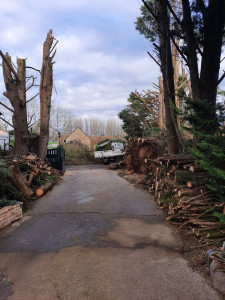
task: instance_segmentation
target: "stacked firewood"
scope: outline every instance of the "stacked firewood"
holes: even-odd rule
[[[207,189],[208,175],[200,166],[195,164],[194,159],[188,156],[184,157],[174,156],[163,156],[156,159],[151,159],[148,161],[150,165],[150,171],[145,180],[149,187],[149,191],[153,193],[160,207],[167,209],[168,215],[166,219],[173,224],[190,229],[188,234],[198,236],[198,240],[206,244],[219,242],[225,239],[225,226],[220,223],[218,219],[214,214],[216,212],[223,213],[224,208],[224,204],[219,201],[213,193]]]
[[[28,200],[36,194],[36,196],[41,196],[50,189],[59,177],[59,172],[55,169],[50,166],[47,161],[44,161],[37,157],[33,155],[26,156],[15,156],[13,157],[11,156],[3,158],[7,161],[9,174],[11,180],[13,184],[21,195],[23,197]]]

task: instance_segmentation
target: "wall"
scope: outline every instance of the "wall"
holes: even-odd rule
[[[66,139],[66,143],[69,143],[75,141],[81,142],[82,144],[86,146],[90,149],[91,147],[91,143],[90,138],[86,135],[78,128]]]

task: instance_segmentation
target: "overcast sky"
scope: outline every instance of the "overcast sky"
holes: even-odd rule
[[[1,3],[0,16],[0,29],[1,50],[10,54],[15,61],[15,57],[27,58],[27,65],[41,69],[42,45],[49,29],[53,29],[53,35],[59,41],[55,58],[54,73],[54,80],[57,92],[57,97],[53,97],[57,103],[61,103],[63,107],[73,110],[77,116],[115,117],[126,105],[128,96],[131,91],[152,88],[152,82],[156,82],[159,75],[159,68],[147,55],[150,45],[148,41],[136,31],[134,23],[139,15],[140,1],[136,0],[115,0],[111,1],[99,0],[7,0]],[[4,86],[1,78],[0,93],[4,92]]]
[[[149,42],[135,30],[136,17],[140,15],[140,0],[44,0],[6,0],[1,2],[0,17],[0,29],[1,50],[10,54],[15,61],[15,57],[27,58],[27,65],[40,69],[42,57],[42,46],[49,29],[53,29],[53,36],[59,41],[55,58],[54,73],[54,79],[57,95],[53,96],[54,101],[71,110],[78,116],[115,117],[126,104],[129,93],[136,89],[140,91],[152,88],[152,82],[156,82],[159,75],[159,68],[148,56],[146,52],[151,48]],[[0,95],[5,90],[1,76],[0,81]],[[225,59],[221,70],[225,69]]]

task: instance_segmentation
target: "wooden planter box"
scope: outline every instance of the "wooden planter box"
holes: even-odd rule
[[[0,209],[0,229],[1,229],[9,225],[17,220],[21,219],[23,216],[22,208],[21,208],[19,204],[15,204],[17,205],[12,205],[4,207],[5,208]]]

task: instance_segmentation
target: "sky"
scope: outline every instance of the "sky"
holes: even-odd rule
[[[111,1],[99,0],[2,0],[0,12],[0,31],[1,51],[9,53],[15,62],[17,57],[27,58],[27,65],[40,69],[42,62],[42,48],[49,29],[53,29],[53,35],[58,41],[54,67],[54,81],[53,102],[71,111],[76,117],[93,117],[108,118],[115,117],[126,106],[129,93],[135,90],[141,91],[153,88],[152,82],[157,83],[160,74],[158,66],[146,53],[152,48],[149,42],[135,30],[135,22],[140,13],[141,0],[115,0]],[[0,71],[0,96],[5,90],[1,72]],[[225,68],[225,59],[221,67],[221,73]],[[221,87],[225,89],[225,79]]]
[[[135,22],[140,13],[141,0],[115,0],[111,1],[99,0],[8,0],[1,1],[0,18],[0,31],[1,51],[9,53],[15,62],[17,57],[27,58],[27,65],[40,69],[42,62],[42,48],[49,29],[53,29],[53,35],[58,41],[54,67],[54,81],[53,102],[71,111],[78,117],[93,117],[108,118],[115,117],[126,106],[129,93],[135,90],[141,91],[152,88],[152,82],[158,83],[159,69],[155,62],[151,60],[147,54],[150,48],[150,43],[135,30]],[[4,92],[4,84],[1,76],[0,81],[0,95]]]

